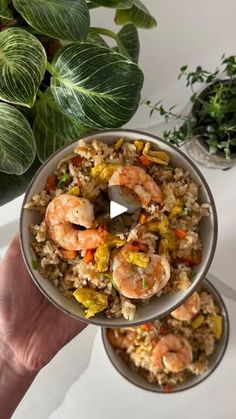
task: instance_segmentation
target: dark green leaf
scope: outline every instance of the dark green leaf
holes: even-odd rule
[[[141,2],[140,0],[135,0],[133,1],[133,5],[131,8],[127,9],[120,9],[116,11],[116,13],[115,20],[116,24],[121,25],[128,23],[132,23],[138,27],[147,29],[155,27],[157,23],[155,19],[148,10]]]
[[[119,127],[128,122],[136,111],[140,101],[140,93],[143,83],[143,74],[139,67],[121,55],[108,48],[88,43],[77,44],[65,46],[55,58],[52,63],[52,68],[51,89],[55,100],[64,112],[71,116],[73,116],[83,125],[95,128],[106,128]]]
[[[12,106],[4,103],[0,103],[0,171],[10,174],[15,174],[20,175],[26,171],[32,164],[35,158],[36,150],[34,137],[30,126],[24,116],[16,109]]]
[[[5,174],[7,173],[0,172],[0,206],[1,206],[23,194],[28,186],[32,178],[40,166],[40,161],[36,158],[33,164],[26,173],[20,176]]]
[[[138,63],[140,46],[138,32],[136,27],[132,24],[127,24],[121,29],[117,35],[118,39],[119,50],[121,54],[123,54],[132,60],[133,62]]]
[[[10,0],[0,0],[0,17],[4,19],[9,20],[13,18],[13,16],[12,12],[8,7],[9,2],[10,4]]]
[[[33,28],[49,36],[59,39],[71,41],[78,41],[86,39],[90,23],[90,17],[88,8],[85,0],[13,0],[13,4],[18,11]]]
[[[93,0],[93,3],[95,3],[101,6],[112,8],[120,9],[124,9],[131,8],[133,4],[133,0]]]
[[[0,99],[12,103],[32,107],[36,98],[36,93],[45,73],[46,67],[46,54],[42,45],[35,36],[20,28],[10,28],[0,33],[0,49],[1,53],[0,58]]]
[[[107,47],[108,47],[108,44],[104,41],[103,37],[98,34],[94,32],[89,30],[87,38],[87,42],[96,44],[101,45]]]
[[[185,72],[187,70],[188,66],[189,65],[183,65],[180,69],[181,72]]]
[[[55,102],[50,90],[50,89],[40,98],[35,107],[35,118],[33,128],[34,135],[36,140],[38,157],[43,162],[53,153],[59,148],[64,145],[74,141],[78,138],[85,134],[89,130],[79,124],[74,118],[72,118],[62,112]]]

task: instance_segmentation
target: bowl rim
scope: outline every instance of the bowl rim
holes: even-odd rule
[[[208,287],[216,293],[219,300],[224,313],[224,326],[226,334],[225,339],[224,345],[221,352],[219,357],[213,367],[213,368],[208,371],[203,377],[199,379],[200,380],[185,387],[187,388],[175,389],[171,390],[170,392],[166,392],[160,389],[158,385],[156,389],[147,388],[143,385],[139,384],[132,379],[121,371],[116,364],[111,358],[107,347],[105,334],[107,329],[110,327],[101,327],[101,336],[104,349],[107,356],[112,365],[117,372],[127,381],[133,385],[139,388],[148,392],[156,393],[161,394],[167,394],[167,395],[181,392],[189,390],[198,385],[201,384],[214,372],[221,362],[224,356],[228,346],[230,333],[230,322],[229,317],[228,310],[224,301],[220,293],[217,289],[211,282],[210,280],[205,277],[203,280],[201,285],[207,284]]]
[[[189,292],[187,296],[182,296],[180,300],[170,308],[165,310],[162,314],[161,317],[168,315],[172,311],[184,302],[186,298],[189,298],[199,285],[209,270],[215,253],[217,243],[218,231],[218,221],[216,207],[213,195],[208,184],[197,165],[191,160],[191,158],[176,146],[167,142],[160,137],[144,131],[139,130],[116,128],[118,129],[106,129],[97,131],[93,131],[69,144],[64,145],[57,150],[42,164],[33,177],[29,184],[24,196],[20,214],[20,246],[24,261],[31,278],[42,293],[53,305],[66,314],[75,319],[89,324],[93,324],[98,326],[102,326],[105,324],[101,320],[87,319],[76,315],[72,313],[64,306],[54,301],[50,294],[45,291],[43,287],[34,275],[33,270],[27,258],[26,245],[23,240],[23,220],[25,211],[24,207],[28,198],[28,195],[36,179],[51,160],[59,154],[63,150],[65,150],[75,144],[81,139],[94,138],[98,135],[118,133],[123,132],[123,135],[130,134],[139,135],[148,137],[156,142],[159,142],[166,145],[166,144],[180,155],[183,159],[187,161],[199,177],[208,195],[210,203],[213,221],[212,240],[212,244],[209,257],[205,266],[197,282],[192,287],[191,292]],[[136,320],[128,321],[125,319],[116,323],[113,327],[120,327],[137,326],[143,323],[143,320]],[[152,318],[151,316],[148,321],[153,321],[161,316],[155,314]]]

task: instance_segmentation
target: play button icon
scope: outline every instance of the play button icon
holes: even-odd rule
[[[108,231],[113,234],[126,233],[130,231],[135,227],[138,222],[140,214],[141,208],[142,207],[139,198],[135,192],[128,188],[123,186],[117,185],[108,187],[107,189],[101,191],[94,203],[94,207],[95,217],[99,224],[103,224]]]
[[[112,219],[126,212],[127,212],[127,208],[124,206],[114,201],[110,201],[110,218]]]

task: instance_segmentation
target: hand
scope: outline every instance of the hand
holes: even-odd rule
[[[8,348],[14,356],[16,362],[25,369],[36,372],[51,360],[56,353],[85,327],[85,323],[76,320],[66,315],[51,304],[41,293],[33,282],[26,269],[21,253],[18,235],[11,244],[3,261],[0,266],[0,340],[4,346]]]

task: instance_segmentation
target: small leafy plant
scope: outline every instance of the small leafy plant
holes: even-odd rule
[[[191,97],[192,109],[188,116],[181,112],[175,112],[175,106],[166,110],[160,101],[153,105],[147,99],[144,103],[151,108],[150,117],[156,110],[164,118],[167,123],[171,117],[181,122],[181,126],[164,132],[164,138],[168,141],[178,146],[193,138],[199,138],[206,146],[211,154],[219,152],[224,153],[226,159],[230,159],[231,153],[236,151],[236,56],[231,56],[227,57],[223,56],[221,62],[221,66],[213,72],[209,72],[198,66],[195,71],[188,71],[188,65],[181,66],[179,78],[186,77],[186,87],[190,87],[192,93]],[[195,87],[203,84],[204,89],[199,94]]]
[[[156,25],[156,21],[144,5],[138,0],[0,0],[0,205],[21,194],[37,167],[62,145],[69,143],[90,130],[119,127],[128,122],[136,111],[140,101],[140,94],[143,83],[143,74],[138,65],[139,51],[139,38],[137,28],[151,28]],[[90,10],[100,7],[115,8],[115,22],[123,27],[116,33],[104,28],[90,27]],[[107,43],[107,37],[112,38],[112,45]]]

